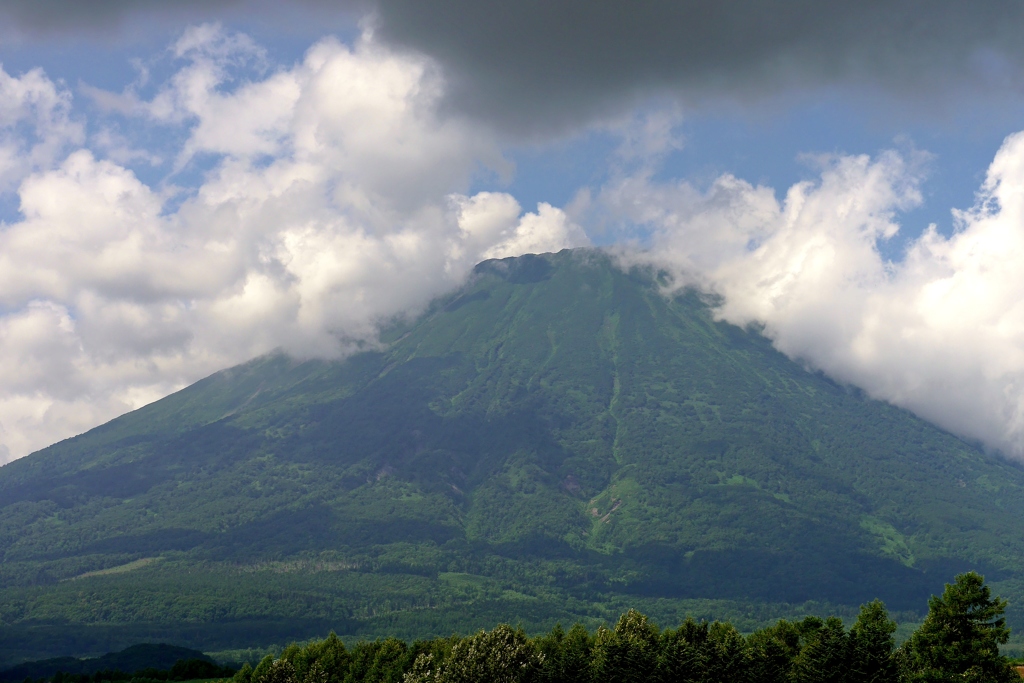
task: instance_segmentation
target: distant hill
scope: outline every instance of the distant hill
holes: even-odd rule
[[[72,657],[63,657],[24,663],[8,669],[0,671],[0,683],[20,683],[27,678],[50,678],[58,672],[69,674],[92,674],[102,671],[114,670],[129,673],[149,668],[164,671],[169,670],[180,660],[200,660],[213,663],[213,660],[203,653],[192,649],[164,644],[138,644],[121,651],[87,659],[80,659]]]
[[[878,596],[894,610],[917,610],[958,570],[977,568],[1011,603],[1011,623],[1021,624],[1024,601],[1024,471],[903,411],[809,371],[777,352],[760,333],[717,322],[697,291],[666,297],[654,273],[620,270],[600,251],[579,250],[481,263],[468,284],[411,324],[390,330],[383,345],[340,362],[296,361],[276,354],[224,371],[131,414],[0,468],[0,661],[118,648],[142,640],[167,640],[209,650],[275,643],[320,634],[430,636],[511,621],[535,630],[580,619],[591,626],[634,605],[668,626],[686,614],[727,617],[742,628],[806,611],[847,610]]]

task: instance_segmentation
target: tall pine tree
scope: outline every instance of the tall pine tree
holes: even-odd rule
[[[883,602],[876,600],[861,607],[857,620],[849,633],[849,671],[847,677],[848,683],[889,683],[897,678],[896,661],[893,655],[895,646],[894,634],[897,628],[896,623],[890,619]]]
[[[1008,683],[1021,680],[1010,666],[1007,658],[1000,654],[999,645],[1007,642],[1010,630],[1006,625],[1004,616],[1006,601],[993,597],[982,576],[973,571],[956,576],[954,584],[947,584],[941,597],[933,596],[929,601],[929,613],[921,627],[915,632],[907,645],[904,660],[906,680],[916,683],[936,683],[950,681],[967,681],[979,683]]]

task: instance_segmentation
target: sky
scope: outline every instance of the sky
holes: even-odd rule
[[[719,296],[718,318],[762,330],[786,355],[1011,458],[1024,458],[1024,46],[1024,6],[1020,2],[739,0],[610,1],[306,0],[291,3],[179,0],[7,0],[0,4],[0,463],[11,461],[171,393],[213,372],[279,348],[298,357],[338,358],[376,346],[381,324],[422,311],[432,298],[457,288],[479,260],[590,245],[611,249],[623,265],[656,266],[671,274],[674,288],[696,286]]]

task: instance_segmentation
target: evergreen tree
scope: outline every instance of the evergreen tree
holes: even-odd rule
[[[614,631],[599,629],[595,645],[595,668],[596,680],[606,683],[617,683],[648,682],[653,679],[657,671],[660,648],[658,629],[648,621],[647,617],[636,610],[630,609],[627,613],[621,616]]]
[[[745,640],[738,630],[729,623],[713,622],[709,628],[708,639],[709,646],[706,672],[702,682],[707,683],[717,683],[721,681],[739,681],[745,679],[749,666],[748,652]]]
[[[396,683],[402,680],[408,665],[408,647],[404,641],[392,637],[367,643],[360,642],[353,648],[348,673],[344,680],[349,683]]]
[[[754,632],[747,640],[750,659],[750,672],[749,677],[752,683],[774,683],[787,680],[794,659],[800,651],[801,631],[797,624],[781,619],[776,625]]]
[[[293,663],[300,678],[306,683],[343,683],[350,666],[351,658],[340,638],[332,631],[326,639],[309,645],[305,648],[294,658]]]
[[[549,634],[537,639],[536,644],[543,657],[543,661],[538,679],[543,683],[588,683],[592,682],[593,638],[584,626],[577,623],[566,634],[559,624]]]
[[[678,682],[702,681],[706,676],[708,667],[710,627],[706,621],[698,622],[689,617],[677,630],[667,629],[663,632],[659,665],[660,680]]]
[[[250,679],[252,683],[261,683],[268,674],[275,660],[274,656],[268,654],[259,662],[253,671]]]
[[[893,655],[895,647],[894,634],[897,627],[896,623],[890,619],[883,602],[876,600],[861,607],[858,617],[849,634],[850,644],[850,667],[848,679],[851,683],[887,683],[896,679],[896,661]]]
[[[923,624],[913,635],[906,650],[904,675],[907,681],[935,683],[950,681],[965,681],[992,683],[1019,681],[1020,677],[1011,668],[1007,658],[999,654],[999,645],[1007,642],[1010,633],[1003,617],[1007,601],[993,597],[982,576],[973,571],[956,576],[954,584],[947,584],[941,597],[932,596],[929,601],[929,612]]]
[[[234,675],[232,678],[232,683],[251,683],[253,673],[253,669],[247,661]],[[53,683],[63,683],[63,681],[59,681],[55,678]]]
[[[829,617],[820,628],[812,632],[794,660],[790,674],[790,680],[794,683],[846,683],[850,660],[850,644],[841,619],[834,617]]]

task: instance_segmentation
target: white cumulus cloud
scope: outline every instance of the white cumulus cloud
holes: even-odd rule
[[[52,163],[68,144],[81,142],[84,134],[81,124],[73,120],[70,114],[71,99],[68,92],[50,80],[40,68],[34,69],[18,77],[11,76],[0,66],[0,192],[6,191],[27,173]]]
[[[338,357],[375,340],[381,322],[417,311],[435,296],[457,286],[480,259],[587,244],[587,236],[558,209],[543,203],[528,213],[506,193],[465,194],[481,168],[504,173],[508,166],[492,136],[475,125],[439,111],[444,84],[431,62],[383,49],[367,34],[350,46],[328,38],[311,47],[302,61],[286,68],[267,64],[262,50],[249,39],[208,24],[189,30],[171,48],[180,68],[147,98],[131,87],[120,93],[83,89],[114,123],[120,117],[146,129],[178,130],[177,170],[200,175],[198,183],[185,192],[168,180],[148,185],[129,167],[131,140],[94,134],[92,149],[72,117],[72,95],[37,70],[17,79],[0,71],[0,145],[9,182],[16,190],[21,216],[0,226],[0,462],[20,456],[162,396],[209,373],[276,348],[304,356]],[[25,143],[19,127],[31,126],[35,142]]]
[[[940,235],[933,226],[912,242],[904,259],[894,263],[884,259],[877,246],[899,230],[898,213],[920,203],[921,160],[891,152],[879,155],[822,157],[820,179],[792,186],[780,202],[773,191],[724,175],[703,192],[686,183],[655,183],[648,174],[625,179],[605,189],[599,201],[613,216],[651,231],[651,249],[625,261],[653,263],[674,273],[677,285],[697,285],[723,296],[716,315],[737,325],[759,324],[780,350],[837,379],[864,388],[871,396],[898,404],[958,434],[974,438],[1014,456],[1024,457],[1024,132],[1008,137],[991,165],[974,209],[955,212],[959,226],[951,236]]]

